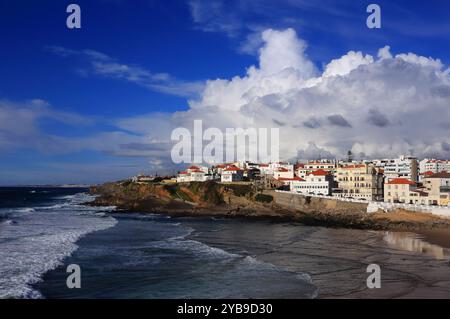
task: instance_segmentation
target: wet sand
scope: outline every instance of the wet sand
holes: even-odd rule
[[[318,287],[318,298],[446,298],[450,298],[450,249],[425,241],[423,236],[409,232],[376,231],[341,229],[309,226],[293,223],[276,223],[262,222],[244,223],[237,227],[235,220],[222,220],[219,230],[214,227],[200,228],[197,221],[190,219],[194,229],[202,229],[194,238],[212,246],[239,253],[245,252],[256,259],[295,273],[309,273],[313,284]],[[381,289],[368,289],[366,282],[368,276],[367,269],[368,264],[378,264],[381,268]]]
[[[417,233],[421,236],[422,236],[424,240],[430,243],[438,245],[444,248],[450,249],[450,229],[431,229],[429,230],[418,230]]]

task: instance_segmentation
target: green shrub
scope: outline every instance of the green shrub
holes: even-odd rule
[[[203,200],[211,204],[218,205],[224,203],[223,195],[221,194],[220,190],[220,186],[216,183],[212,181],[209,181],[203,184],[204,190]]]
[[[255,196],[255,200],[259,202],[268,203],[272,202],[273,200],[273,196],[264,194],[258,194]]]
[[[200,189],[202,185],[202,183],[200,182],[190,182],[188,187],[194,194],[198,194]]]
[[[126,180],[128,181],[124,181],[120,183],[123,187],[128,187],[131,183],[132,185],[132,181],[130,180]]]
[[[178,196],[177,195],[177,193],[179,189],[178,185],[164,185],[164,188],[169,192],[172,197]]]
[[[191,201],[193,201],[191,197],[186,193],[180,190],[176,193],[177,197],[185,201],[193,202]]]
[[[252,190],[252,189],[251,185],[227,185],[226,187],[232,190],[234,195],[239,197],[249,195],[247,194],[251,194]]]
[[[161,177],[155,177],[154,179],[149,182],[151,183],[159,183],[164,179]]]

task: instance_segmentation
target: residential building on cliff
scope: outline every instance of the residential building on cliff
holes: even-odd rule
[[[336,167],[336,163],[330,160],[322,160],[318,161],[309,161],[308,163],[304,164],[304,168],[312,171],[321,169],[331,171],[335,169]]]
[[[432,204],[435,204],[443,206],[448,206],[450,202],[450,172],[441,172],[431,175],[427,175],[423,180],[423,185],[429,195],[430,199],[432,199]]]
[[[238,167],[234,165],[231,165],[222,171],[221,180],[221,182],[235,182],[242,181],[244,176],[243,175],[244,171]]]
[[[418,188],[417,183],[405,178],[395,178],[385,183],[384,188],[384,201],[390,203],[404,203],[409,204],[430,205],[434,202],[429,198],[428,194],[424,189]]]
[[[274,170],[273,175],[274,179],[287,178],[293,178],[294,176],[294,171],[292,166],[292,169],[289,169],[285,167],[280,166]]]
[[[340,197],[344,197],[369,200],[371,201],[380,200],[383,198],[383,170],[374,166],[373,164],[353,164],[351,165],[343,165],[336,168],[337,187],[333,191],[333,196]]]
[[[327,195],[331,196],[332,192],[334,178],[331,172],[320,169],[312,172],[306,175],[304,179],[297,177],[293,180],[289,181],[290,189],[291,191],[303,194],[310,195]]]
[[[446,160],[430,159],[424,159],[419,162],[419,170],[421,174],[428,172],[436,173],[443,172],[445,171],[450,172],[450,161]]]
[[[403,178],[408,179],[414,182],[418,182],[418,161],[416,157],[408,156],[400,156],[399,158],[391,159],[374,160],[373,162],[376,166],[384,169],[384,173],[386,182],[398,178]]]
[[[177,182],[193,182],[195,181],[200,182],[204,182],[209,180],[213,180],[213,175],[209,173],[209,168],[207,167],[201,166],[197,166],[193,165],[184,171],[178,173],[177,180]]]

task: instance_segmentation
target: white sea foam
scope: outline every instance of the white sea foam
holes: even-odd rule
[[[66,203],[44,207],[35,207],[32,214],[24,214],[16,210],[11,216],[20,218],[19,223],[3,223],[0,233],[0,298],[38,298],[42,297],[40,293],[32,288],[32,284],[40,281],[43,274],[61,264],[62,260],[73,253],[77,248],[76,242],[83,236],[91,232],[108,228],[114,226],[117,222],[114,218],[109,216],[103,217],[95,216],[95,213],[106,209],[83,206],[82,203],[87,201],[91,198],[84,193],[65,197]],[[78,214],[79,211],[85,211],[83,215]]]
[[[185,238],[194,231],[189,228],[187,234],[152,243],[151,246],[157,248],[172,250],[179,250],[185,252],[190,252],[194,254],[195,258],[206,259],[208,263],[217,263],[230,262],[235,264],[235,270],[239,273],[245,273],[251,276],[264,276],[264,274],[291,276],[292,280],[297,280],[311,285],[311,287],[314,287],[311,277],[305,273],[292,272],[279,267],[273,264],[262,261],[254,257],[229,252],[219,248],[210,246],[198,241]],[[313,288],[306,297],[313,298],[317,297],[318,290]],[[229,272],[233,272],[231,267]]]
[[[30,213],[36,211],[34,210],[36,209],[27,207],[25,208],[20,208],[15,210],[16,212],[23,213]]]

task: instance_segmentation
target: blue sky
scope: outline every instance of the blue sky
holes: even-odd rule
[[[307,45],[306,55],[320,72],[326,64],[352,50],[376,56],[379,49],[388,44],[395,53],[413,52],[419,56],[432,57],[448,67],[450,47],[450,1],[330,1],[294,0],[272,1],[156,1],[148,0],[30,1],[16,0],[0,2],[0,71],[0,111],[0,167],[0,185],[99,182],[121,178],[140,172],[153,173],[167,169],[159,157],[133,149],[133,137],[145,139],[146,131],[128,129],[128,121],[169,115],[190,109],[189,101],[199,99],[207,80],[224,79],[246,75],[247,68],[258,63],[258,49],[262,46],[261,32],[268,29],[281,30],[292,28]],[[70,2],[79,4],[82,11],[82,27],[79,31],[66,29],[66,7]],[[366,26],[366,8],[369,3],[378,3],[382,10],[382,29],[370,31]],[[108,143],[114,144],[119,139],[118,145],[109,148]]]

